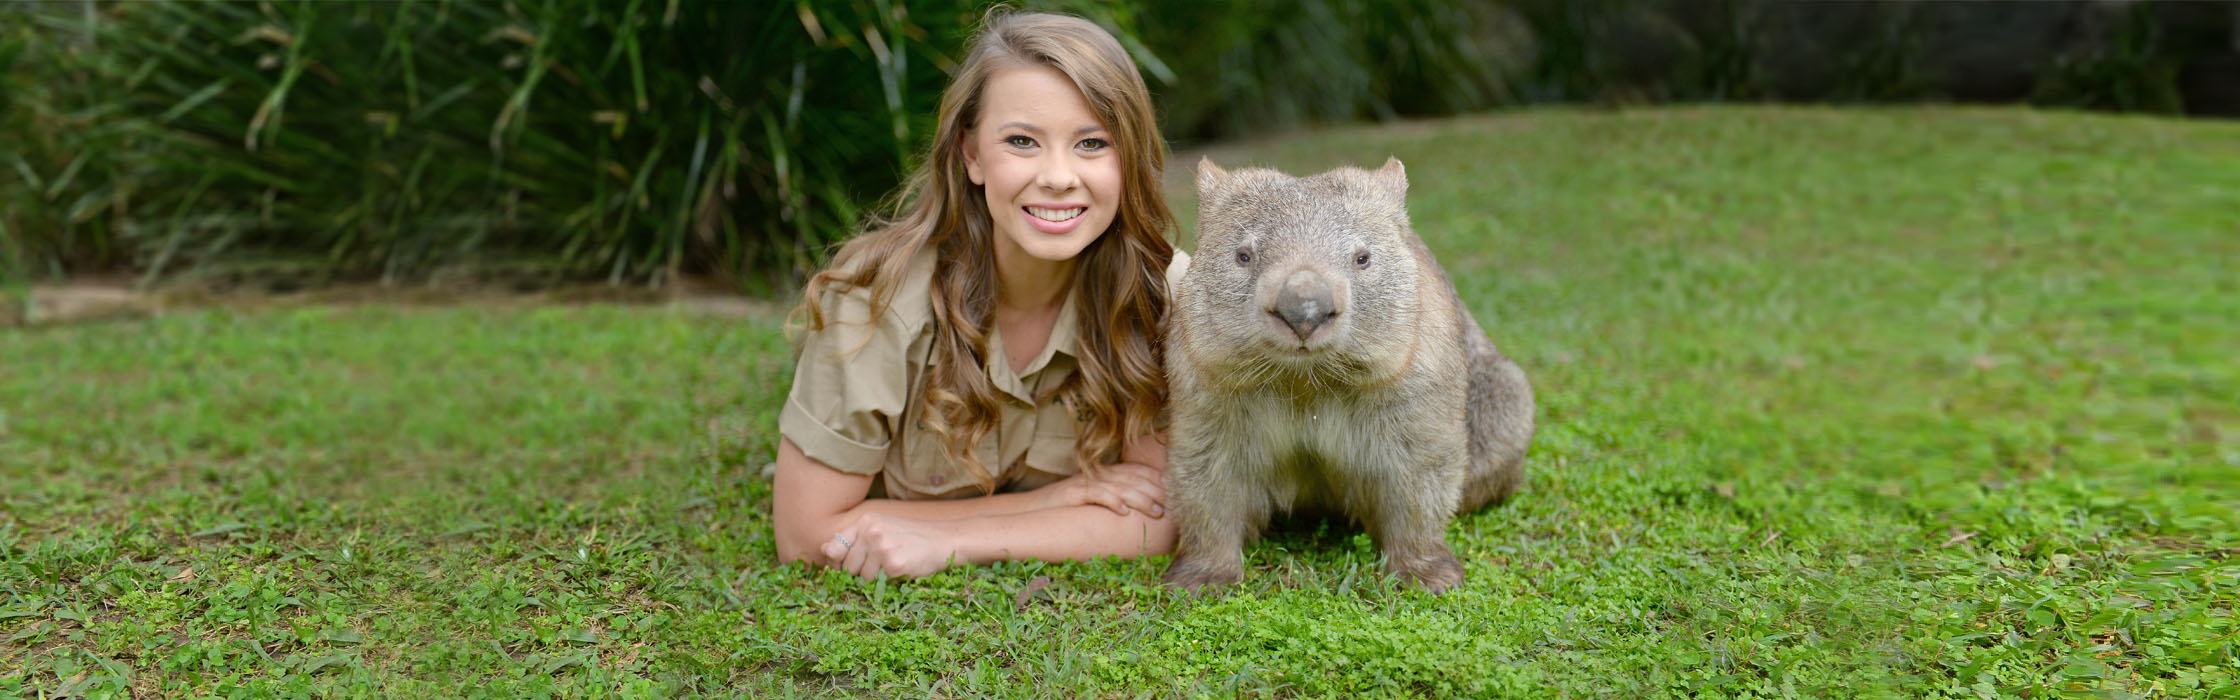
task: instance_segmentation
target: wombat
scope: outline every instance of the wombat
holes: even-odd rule
[[[1199,224],[1197,252],[1177,286],[1167,349],[1172,416],[1168,501],[1181,535],[1165,581],[1186,589],[1233,583],[1243,577],[1242,549],[1279,510],[1341,513],[1362,524],[1382,549],[1390,571],[1432,592],[1460,584],[1465,572],[1443,537],[1452,516],[1506,498],[1517,485],[1534,427],[1534,400],[1523,371],[1496,350],[1410,224],[1405,209],[1406,173],[1396,158],[1374,172],[1348,166],[1302,179],[1264,168],[1226,172],[1207,159],[1198,164]]]

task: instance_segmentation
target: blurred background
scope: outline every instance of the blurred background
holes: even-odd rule
[[[589,281],[653,288],[693,279],[749,294],[782,295],[891,190],[923,149],[937,100],[985,1],[415,0],[372,2],[0,1],[0,274],[9,287],[99,275],[145,288],[176,283],[290,289],[344,281],[419,284],[466,278],[531,286]],[[2211,117],[2240,115],[2240,2],[1775,2],[1763,0],[1238,0],[1052,0],[1013,4],[1085,15],[1111,29],[1134,54],[1155,94],[1166,136],[1178,148],[1326,123],[1395,120],[1552,103],[1617,107],[1678,102],[1999,103]]]

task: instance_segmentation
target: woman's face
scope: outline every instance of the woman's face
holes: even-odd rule
[[[966,134],[962,150],[970,181],[981,186],[994,225],[998,262],[1019,254],[1047,262],[1070,261],[1107,230],[1115,217],[1122,185],[1122,156],[1076,86],[1062,72],[1045,65],[1007,67],[996,72],[984,87],[976,128]]]

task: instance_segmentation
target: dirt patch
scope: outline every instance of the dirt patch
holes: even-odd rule
[[[636,286],[586,284],[524,289],[503,285],[460,284],[405,286],[370,284],[342,284],[298,291],[278,292],[237,289],[187,288],[141,290],[126,278],[87,278],[54,285],[36,285],[15,293],[0,292],[0,328],[139,319],[171,312],[214,307],[257,309],[363,305],[525,307],[561,305],[616,304],[672,307],[692,314],[723,318],[780,318],[791,309],[791,301],[748,296],[711,281],[686,279],[655,289]]]
[[[23,293],[6,298],[5,310],[0,310],[0,321],[12,325],[39,324],[69,321],[94,321],[141,317],[154,313],[158,308],[157,299],[136,291],[122,281],[90,279],[52,286],[33,286]]]

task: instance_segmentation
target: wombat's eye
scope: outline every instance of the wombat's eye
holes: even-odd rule
[[[1253,259],[1253,255],[1249,248],[1239,248],[1235,254],[1235,258],[1238,264],[1243,265],[1250,265]]]
[[[1359,251],[1355,254],[1354,261],[1355,266],[1360,269],[1364,269],[1368,267],[1370,263],[1370,254],[1366,251]]]

